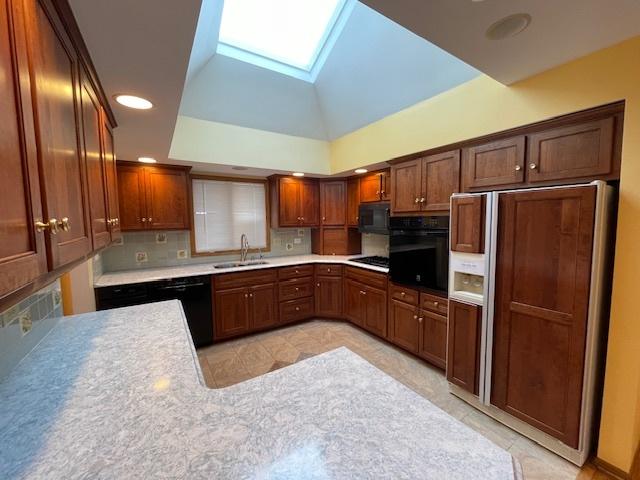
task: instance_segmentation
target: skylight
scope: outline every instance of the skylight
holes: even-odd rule
[[[273,66],[261,64],[260,59],[247,57],[257,56],[307,73],[311,72],[328,40],[347,0],[225,0],[220,28],[218,52],[274,69]]]

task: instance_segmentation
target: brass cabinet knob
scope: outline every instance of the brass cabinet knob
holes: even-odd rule
[[[521,170],[521,166],[520,165],[516,165],[515,167],[515,171],[519,171]]]
[[[376,195],[379,195],[381,193],[378,189],[376,192]]]
[[[298,292],[299,291],[299,287],[295,287],[295,291]]]
[[[417,320],[418,319],[418,315],[414,314],[413,316],[414,320]]]
[[[422,323],[423,321],[423,317],[419,317],[418,320],[419,323]]]
[[[425,198],[423,197],[421,198],[420,199],[420,203],[424,203],[425,202]]]
[[[439,302],[438,301],[434,301],[433,303],[435,307],[438,307],[439,306]]]
[[[403,291],[404,292],[400,292],[400,295],[403,297],[407,294]]]
[[[531,170],[535,170],[537,168],[537,164],[533,163],[532,162],[529,166],[529,167]]]
[[[381,190],[380,194],[381,193],[383,196],[385,194],[385,190]]]
[[[53,235],[57,234],[59,230],[59,224],[56,218],[52,218],[47,222],[43,222],[39,220],[35,222],[36,232],[42,232],[48,229]]]
[[[250,297],[252,298],[253,297],[253,293],[250,293],[249,296]]]
[[[113,220],[115,221],[115,225],[118,226],[119,226],[119,217],[117,217]]]
[[[420,202],[419,196],[418,198],[417,196],[414,200],[415,205],[416,204]]]
[[[113,226],[115,221],[114,219],[108,219],[107,218],[106,223],[108,226]]]
[[[326,221],[326,217],[323,216],[322,219],[322,221]]]
[[[143,217],[141,220],[144,224],[147,220],[147,219]]]
[[[318,287],[320,287],[320,283],[319,282],[315,285]]]
[[[67,217],[63,217],[60,222],[60,227],[63,231],[68,232],[70,229],[70,225],[69,218]]]
[[[301,220],[304,221],[304,217],[300,217]]]
[[[295,307],[295,310],[298,311],[300,310],[300,307]]]
[[[152,222],[152,218],[150,216],[148,219],[149,222]]]

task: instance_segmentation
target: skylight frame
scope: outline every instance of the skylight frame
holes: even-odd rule
[[[296,78],[312,83],[315,81],[329,53],[345,25],[355,5],[356,0],[339,0],[339,4],[334,11],[317,46],[307,69],[290,64],[283,60],[272,57],[220,41],[218,43],[216,53]]]

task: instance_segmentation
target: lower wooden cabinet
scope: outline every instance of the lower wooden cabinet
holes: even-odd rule
[[[362,325],[362,319],[364,315],[364,301],[361,291],[362,293],[361,283],[349,278],[344,278],[344,315],[346,319],[357,325]]]
[[[214,292],[215,339],[220,339],[243,334],[252,331],[275,326],[278,322],[277,299],[277,287],[275,283],[260,285],[249,287],[242,287]]]
[[[420,341],[418,354],[435,365],[444,369],[446,365],[447,333],[447,317],[425,310],[421,310],[419,319],[420,321]]]
[[[389,303],[389,318],[388,339],[395,344],[408,351],[417,354],[419,350],[420,340],[420,325],[418,321],[419,315],[419,309],[415,306],[392,298]]]
[[[249,324],[252,329],[260,329],[274,326],[278,323],[277,298],[277,287],[275,283],[257,286],[249,288],[249,315],[250,313]]]
[[[352,278],[346,278],[344,281],[344,312],[347,319],[377,335],[385,338],[387,334],[387,293],[386,289],[377,288]]]
[[[337,318],[342,317],[343,311],[343,280],[341,276],[316,275],[316,281],[315,304],[316,315],[320,317]],[[328,267],[330,271],[332,267]]]
[[[478,394],[479,386],[479,368],[481,307],[452,300],[449,304],[447,347],[446,375],[448,381],[474,394]]]
[[[280,302],[280,323],[287,323],[307,319],[314,316],[314,300],[312,296],[289,301]]]

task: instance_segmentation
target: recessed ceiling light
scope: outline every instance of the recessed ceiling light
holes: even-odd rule
[[[131,95],[116,95],[114,97],[117,102],[122,105],[130,108],[137,109],[141,109],[145,110],[153,107],[153,105],[150,101],[143,98]]]
[[[493,40],[502,40],[519,34],[523,31],[530,25],[532,18],[529,14],[523,13],[519,13],[508,16],[495,22],[488,28],[485,34],[488,39]]]
[[[363,168],[359,168],[354,171],[357,174],[367,173],[368,171],[367,169]]]
[[[293,176],[298,177],[304,177],[304,173],[300,172],[295,172],[294,171]]]
[[[138,160],[139,162],[152,164],[157,162],[154,158],[150,157],[139,157]]]

